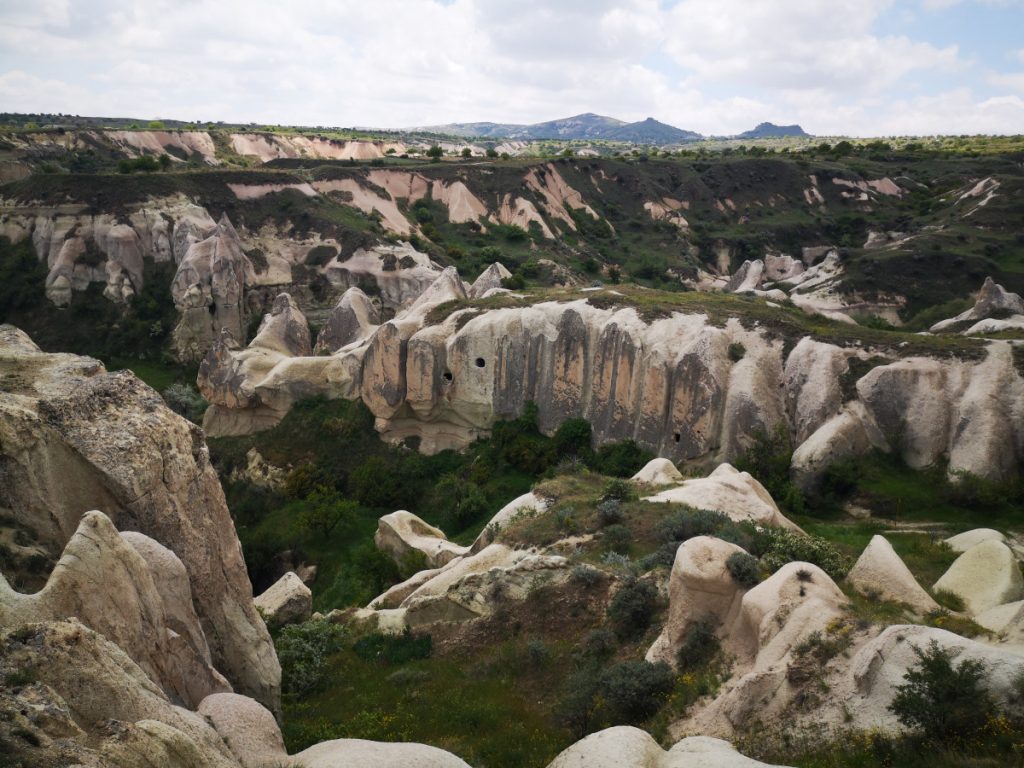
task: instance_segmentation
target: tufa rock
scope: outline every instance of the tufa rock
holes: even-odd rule
[[[994,607],[1024,598],[1024,578],[1012,550],[999,540],[990,538],[982,541],[960,555],[934,585],[932,589],[949,591],[959,596],[964,600],[967,612],[974,616]]]
[[[412,553],[417,552],[423,555],[429,568],[438,568],[465,554],[469,549],[448,541],[443,531],[430,525],[415,515],[403,510],[380,517],[374,540],[377,549],[387,554],[400,566],[404,564]]]
[[[908,568],[886,539],[879,535],[875,535],[860,556],[847,576],[848,582],[862,592],[886,600],[903,603],[911,607],[916,613],[923,615],[940,607],[918,583]]]

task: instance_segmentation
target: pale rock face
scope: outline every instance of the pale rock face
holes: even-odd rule
[[[953,403],[949,452],[949,475],[955,481],[958,472],[966,472],[979,477],[1010,478],[1016,476],[1022,445],[1019,415],[1024,412],[1024,384],[1015,369],[1011,345],[1005,342],[996,342],[989,345],[986,359],[973,367],[961,397]]]
[[[910,467],[921,468],[934,464],[947,450],[949,445],[952,414],[951,404],[962,390],[962,365],[923,358],[912,358],[874,368],[858,381],[856,387],[859,396],[873,420],[894,450],[899,452]]]
[[[178,656],[187,658],[189,654],[209,668],[211,661],[209,646],[194,607],[191,587],[187,570],[175,553],[144,534],[132,531],[125,531],[120,534],[122,539],[130,545],[145,561],[151,573],[155,587],[162,600],[165,616],[165,625],[170,630],[172,651]],[[216,672],[215,679],[221,682],[217,689],[229,689],[228,683]],[[192,701],[198,701],[200,697],[198,692],[190,697]]]
[[[847,580],[860,591],[869,595],[878,595],[881,599],[908,604],[915,612],[923,615],[940,607],[920,585],[888,541],[880,535],[875,534],[847,576]]]
[[[323,272],[331,284],[342,289],[357,287],[365,281],[373,281],[379,289],[382,305],[386,310],[399,311],[416,299],[437,279],[442,269],[432,262],[427,254],[415,250],[410,244],[404,242],[396,245],[378,245],[368,249],[359,249],[344,262],[332,261]]]
[[[843,404],[843,398],[838,379],[847,370],[850,353],[842,348],[806,337],[798,342],[786,360],[784,372],[786,404],[790,422],[794,428],[795,443],[799,444],[805,441],[828,420],[838,414]]]
[[[1006,536],[1000,532],[989,528],[980,528],[963,532],[946,539],[945,543],[949,545],[952,550],[959,553],[965,552],[982,542],[990,540],[995,540],[1005,544],[1007,541]]]
[[[693,736],[682,739],[666,753],[647,732],[631,726],[615,726],[592,734],[561,752],[547,768],[780,768],[742,756],[728,741],[704,736]]]
[[[502,288],[502,280],[512,277],[512,273],[499,262],[493,262],[474,282],[469,291],[469,297],[478,298],[484,297],[487,292],[493,289]]]
[[[799,527],[784,517],[766,489],[748,473],[740,472],[728,464],[722,464],[707,477],[688,480],[681,485],[658,493],[642,500],[652,503],[670,503],[683,504],[696,508],[720,511],[736,522],[748,520],[760,525],[767,525],[800,531]]]
[[[1008,291],[993,281],[991,277],[987,277],[972,308],[953,318],[941,321],[931,327],[931,332],[938,332],[955,329],[959,325],[988,319],[998,312],[1011,313],[1017,315],[1024,314],[1024,300],[1017,294]]]
[[[994,607],[1024,598],[1024,579],[1012,550],[1006,544],[994,539],[989,539],[980,542],[959,556],[941,578],[934,584],[933,589],[950,591],[964,599],[968,613],[975,615]]]
[[[968,658],[980,660],[985,666],[986,686],[997,701],[1004,705],[1011,698],[1013,681],[1024,669],[1024,655],[983,644],[937,628],[911,625],[899,625],[886,628],[878,636],[861,647],[850,662],[850,673],[854,685],[852,693],[844,702],[858,727],[866,729],[877,728],[891,733],[902,730],[895,716],[888,709],[899,685],[903,684],[906,671],[920,663],[914,648],[925,651],[933,640],[942,648],[954,653],[956,665]]]
[[[846,405],[840,413],[827,421],[798,446],[792,456],[790,473],[795,483],[804,490],[814,489],[818,486],[829,467],[836,462],[868,453],[872,447],[888,451],[888,444],[863,405],[857,400]]]
[[[326,322],[319,332],[314,349],[315,354],[333,354],[347,345],[367,339],[376,329],[380,322],[379,313],[367,295],[358,287],[353,286],[346,291],[330,313]]]
[[[0,326],[0,367],[9,373],[6,391],[0,393],[0,495],[0,506],[19,510],[19,521],[34,531],[40,542],[58,551],[71,539],[85,511],[101,508],[116,526],[138,530],[174,552],[188,572],[193,602],[211,652],[212,663],[240,692],[249,693],[275,710],[278,705],[280,671],[268,633],[252,605],[252,593],[239,545],[218,479],[199,429],[171,411],[159,395],[128,372],[106,373],[100,362],[79,356],[42,353],[25,335],[9,326]]]
[[[0,575],[0,626],[15,626],[29,622],[59,620],[74,616],[121,648],[146,671],[150,678],[178,701],[194,707],[208,693],[230,690],[228,683],[211,666],[205,639],[195,614],[185,616],[186,625],[175,624],[186,636],[190,635],[199,647],[194,647],[174,629],[167,615],[164,602],[144,559],[121,538],[106,516],[98,512],[89,512],[83,517],[43,590],[31,595],[20,594],[11,589]],[[100,581],[107,586],[98,591],[93,586]]]
[[[290,295],[286,293],[280,293],[274,300],[271,311],[265,315],[253,340],[250,345],[291,357],[311,356],[312,352],[308,322]]]
[[[729,624],[736,617],[744,589],[737,584],[725,565],[730,555],[745,552],[740,546],[711,537],[700,536],[685,541],[678,548],[669,579],[669,613],[661,634],[645,655],[650,662],[664,661],[675,667],[678,653],[687,630],[692,623],[709,616],[718,624]]]
[[[209,238],[192,244],[181,260],[171,286],[171,293],[181,318],[173,333],[173,342],[176,355],[181,360],[199,360],[213,344],[222,330],[226,329],[236,338],[243,338],[245,323],[244,291],[247,280],[253,273],[253,268],[243,250],[237,233],[225,214]]]
[[[683,476],[672,462],[663,458],[656,458],[649,462],[631,478],[634,482],[651,485],[675,485],[683,482]]]
[[[294,572],[288,572],[261,594],[254,599],[254,604],[270,625],[277,626],[303,622],[309,618],[312,612],[312,592]]]
[[[244,768],[264,768],[289,764],[280,729],[272,713],[253,699],[233,693],[219,693],[205,697],[198,707],[198,714],[206,718],[228,746],[232,754]]]
[[[374,541],[379,550],[389,555],[400,566],[412,552],[419,552],[424,556],[429,568],[439,568],[452,560],[465,554],[469,549],[448,541],[443,531],[430,525],[415,515],[403,510],[380,517]]]
[[[1000,636],[1001,641],[1014,646],[1024,655],[1024,600],[1008,603],[991,608],[979,614],[974,617],[975,622]]]
[[[467,763],[448,752],[426,745],[411,743],[386,743],[352,739],[338,739],[317,744],[293,756],[294,764],[306,768],[470,768]]]
[[[745,261],[733,276],[729,280],[724,290],[731,293],[743,293],[759,289],[764,282],[766,270],[764,260],[758,259],[753,261]]]
[[[524,599],[535,582],[560,583],[568,577],[569,561],[563,557],[538,555],[528,551],[513,550],[503,544],[491,544],[477,553],[451,561],[435,575],[417,587],[402,600],[399,607],[405,610],[404,619],[408,626],[420,626],[439,621],[465,621],[491,614],[497,599]]]
[[[764,257],[766,280],[772,282],[789,280],[805,272],[805,263],[786,254],[769,254]]]
[[[493,516],[470,548],[471,554],[476,554],[493,542],[498,532],[511,522],[522,516],[528,517],[544,512],[549,505],[548,501],[536,495],[532,491],[518,497],[507,504]]]
[[[173,705],[155,683],[118,646],[74,619],[30,624],[0,635],[0,669],[6,675],[16,670],[29,671],[39,683],[27,691],[58,697],[68,717],[59,736],[70,737],[85,764],[131,767],[146,764],[165,766],[204,765],[213,768],[237,768],[238,764],[217,732],[200,715]],[[124,724],[125,734],[111,733],[102,726],[110,719]],[[46,723],[37,721],[39,730],[45,733]]]

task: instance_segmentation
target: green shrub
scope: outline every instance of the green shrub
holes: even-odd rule
[[[578,651],[581,657],[588,659],[602,661],[614,655],[617,645],[615,636],[613,632],[604,628],[596,628],[589,631],[580,644]]]
[[[601,498],[602,501],[612,500],[625,501],[630,501],[636,498],[637,494],[635,487],[629,481],[621,479],[612,479],[605,484]]]
[[[403,664],[412,660],[429,658],[432,651],[432,636],[425,633],[413,633],[408,627],[402,635],[392,635],[376,632],[361,637],[353,646],[353,650],[361,659],[381,661],[389,665]]]
[[[842,579],[853,566],[853,560],[830,542],[820,537],[777,528],[765,528],[758,532],[755,548],[761,553],[761,561],[765,568],[773,572],[789,562],[797,561],[811,563],[821,568],[835,581]]]
[[[654,454],[638,446],[632,439],[603,444],[594,454],[590,462],[591,468],[599,473],[615,477],[631,477],[654,457]]]
[[[760,576],[758,560],[745,552],[734,552],[726,559],[726,567],[734,581],[746,590],[760,583]]]
[[[590,423],[586,420],[581,418],[570,418],[563,422],[556,431],[553,437],[556,454],[560,457],[575,455],[581,456],[589,453],[591,446],[592,432]]]
[[[996,713],[996,707],[985,686],[985,665],[978,659],[963,659],[957,667],[953,665],[954,654],[933,640],[926,649],[913,648],[919,662],[904,674],[904,683],[896,688],[896,694],[889,708],[905,727],[919,732],[927,739],[938,744],[953,745],[979,732]]]
[[[608,709],[609,721],[614,724],[637,724],[651,717],[663,706],[674,687],[674,675],[670,667],[662,662],[654,664],[642,660],[636,661],[631,660],[614,665],[606,670],[600,678],[599,691]]]
[[[624,554],[628,552],[633,539],[633,535],[631,531],[627,526],[620,524],[614,524],[604,528],[603,533],[603,540],[607,548],[612,551]]]
[[[208,407],[208,403],[192,385],[181,383],[173,383],[163,390],[161,395],[169,407],[178,414],[197,424],[201,424],[203,415]]]
[[[792,456],[792,445],[785,427],[781,426],[773,432],[757,432],[754,436],[754,444],[734,463],[737,469],[748,472],[766,488],[780,508],[790,513],[801,514],[805,508],[802,492],[790,481],[789,472]]]
[[[964,611],[966,606],[964,599],[958,594],[947,590],[939,589],[933,591],[932,595],[936,602],[943,607],[949,610],[959,612]]]
[[[720,644],[715,632],[718,622],[714,615],[705,615],[691,622],[684,633],[677,656],[678,667],[682,671],[691,671],[707,665],[718,655]]]
[[[304,623],[284,627],[276,638],[275,645],[282,672],[282,692],[299,695],[314,692],[325,680],[324,672],[328,657],[341,650],[345,634],[341,626],[326,620],[312,620]]]
[[[601,528],[619,523],[623,520],[623,515],[621,501],[615,498],[610,498],[602,501],[597,504],[598,523]]]
[[[675,546],[694,537],[705,535],[714,535],[732,523],[728,516],[718,511],[684,507],[676,511],[659,521],[657,525],[658,536],[664,541]]]
[[[739,342],[734,342],[729,344],[728,349],[729,358],[734,363],[742,360],[746,352],[745,346]]]
[[[299,522],[303,529],[315,535],[325,538],[329,537],[339,526],[343,529],[350,527],[354,522],[358,514],[358,506],[354,501],[346,499],[334,489],[319,485],[305,500],[303,508],[299,515]]]
[[[653,584],[633,578],[628,578],[610,601],[607,612],[617,635],[624,638],[633,638],[638,636],[649,627],[658,606],[658,593]]]

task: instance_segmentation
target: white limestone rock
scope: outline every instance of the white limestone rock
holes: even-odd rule
[[[197,713],[206,718],[221,737],[243,768],[271,768],[289,763],[280,729],[272,713],[253,699],[233,693],[221,693],[208,696],[199,705]]]

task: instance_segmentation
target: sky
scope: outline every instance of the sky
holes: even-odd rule
[[[517,0],[275,0],[134,0],[130,1],[0,0],[0,111],[300,125],[393,128],[473,121],[532,123],[590,111],[631,121],[650,117],[710,136],[735,134],[764,121],[800,125],[815,135],[872,136],[995,133],[1024,133],[1024,0]]]

